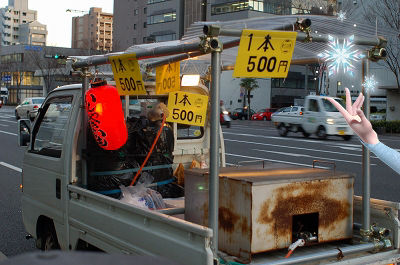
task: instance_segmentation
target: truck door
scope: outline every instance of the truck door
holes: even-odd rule
[[[31,143],[24,157],[23,168],[23,187],[22,208],[25,226],[28,232],[35,231],[33,226],[36,225],[37,218],[41,215],[51,218],[55,224],[63,224],[63,209],[64,207],[62,202],[65,198],[62,187],[66,185],[65,180],[66,164],[63,159],[67,156],[68,148],[66,148],[67,134],[72,106],[73,97],[67,95],[50,97],[43,105],[38,117],[33,127],[31,135]]]
[[[304,118],[303,126],[304,130],[308,133],[314,133],[317,131],[319,118],[320,114],[320,110],[321,110],[317,99],[311,98],[307,100],[306,101],[305,110],[303,120]]]

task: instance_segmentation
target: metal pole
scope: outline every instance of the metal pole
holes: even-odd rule
[[[103,55],[94,55],[84,60],[76,62],[71,66],[75,69],[90,66],[99,65],[111,63],[109,61],[109,57],[124,54],[128,54],[130,53],[135,54],[138,60],[148,58],[153,58],[158,57],[178,54],[191,52],[196,51],[201,51],[200,41],[193,43],[186,44],[186,43],[173,46],[161,46],[149,49],[141,50],[137,50],[133,49],[122,52],[111,53]]]
[[[218,250],[218,221],[219,199],[219,145],[220,147],[219,138],[219,131],[220,127],[219,120],[220,109],[219,98],[221,66],[220,59],[221,61],[221,50],[216,50],[212,51],[211,56],[212,71],[211,74],[211,100],[210,98],[211,106],[211,123],[210,128],[211,132],[210,141],[210,158],[209,191],[209,226],[213,231],[212,247],[215,258]]]
[[[306,95],[310,94],[308,92],[308,64],[306,64],[305,67],[305,95]]]
[[[279,261],[265,263],[265,265],[277,265],[300,264],[307,264],[315,261],[332,257],[337,257],[339,253],[340,253],[338,249],[331,249],[333,250],[321,251],[317,252],[313,254],[305,255],[304,256],[292,257],[287,259],[277,260]],[[348,256],[346,255],[354,254],[360,252],[368,251],[383,247],[382,241],[377,243],[371,243],[361,244],[353,246],[349,246],[341,248],[340,249],[343,255]]]
[[[88,68],[84,67],[82,70],[83,79],[82,88],[82,99],[81,104],[82,126],[82,143],[81,147],[82,175],[82,186],[86,188],[87,186],[87,165],[86,161],[87,147],[87,121],[88,123],[87,116],[85,110],[85,94],[86,92],[89,88],[89,82],[90,72]]]
[[[362,149],[362,163],[363,167],[362,172],[362,203],[363,219],[362,226],[363,232],[369,231],[370,227],[370,152],[363,144]],[[363,95],[365,96],[363,107],[365,116],[369,121],[370,111],[370,94],[368,90],[364,85],[362,88]],[[363,59],[362,76],[363,84],[365,81],[365,77],[369,75],[369,61],[367,55],[367,59]],[[363,239],[361,239],[365,242],[369,242],[369,238],[364,233]]]

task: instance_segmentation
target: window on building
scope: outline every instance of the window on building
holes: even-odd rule
[[[26,23],[26,20],[23,20],[23,23]]]
[[[162,35],[154,36],[154,38],[156,42],[160,42],[167,41],[176,40],[176,33],[170,33],[172,34],[168,34]]]
[[[147,3],[148,4],[153,4],[162,2],[171,1],[169,0],[148,0]]]
[[[15,31],[18,31],[20,29],[17,27],[13,27],[14,32]]]
[[[135,23],[133,28],[134,28],[135,31],[136,29],[136,25]]]
[[[19,11],[14,11],[14,15],[18,15],[19,13]]]
[[[19,23],[19,19],[14,19],[14,23]]]
[[[148,16],[147,19],[147,24],[151,25],[152,24],[163,23],[167,22],[176,21],[176,11],[172,11],[174,12],[170,12],[158,15]]]
[[[13,35],[13,39],[18,39],[19,36],[17,35]]]
[[[143,24],[144,29],[145,28],[147,28],[147,23],[145,21]]]
[[[134,9],[134,15],[138,15],[139,11],[138,9]]]
[[[144,7],[143,12],[145,14],[147,14],[147,9],[148,8]]]
[[[22,15],[25,16],[28,14],[25,12],[23,12]]]

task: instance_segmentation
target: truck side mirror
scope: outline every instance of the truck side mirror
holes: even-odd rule
[[[21,119],[19,120],[18,121],[18,145],[21,146],[28,146],[28,145],[30,141],[31,123],[29,119]]]

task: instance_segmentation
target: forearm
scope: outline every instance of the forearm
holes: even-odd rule
[[[376,155],[379,159],[390,167],[395,171],[400,174],[400,153],[393,149],[387,146],[380,142],[376,144],[370,144],[363,142],[362,142],[368,149]]]

